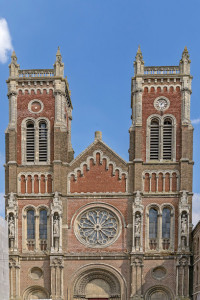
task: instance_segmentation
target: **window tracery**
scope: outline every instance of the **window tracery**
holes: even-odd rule
[[[79,216],[76,220],[75,233],[77,237],[80,242],[87,245],[91,247],[105,247],[109,245],[114,242],[117,238],[119,234],[119,221],[116,215],[112,212],[104,208],[93,208],[87,210],[79,215]]]

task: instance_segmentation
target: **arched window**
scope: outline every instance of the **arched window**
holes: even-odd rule
[[[47,142],[47,124],[43,121],[39,123],[39,161],[42,162],[48,161],[47,160],[47,149],[48,151]]]
[[[163,133],[163,159],[166,160],[171,160],[172,158],[172,123],[171,119],[167,118],[164,120]]]
[[[27,237],[28,241],[30,239],[35,239],[35,217],[34,210],[31,209],[27,211]]]
[[[26,133],[26,161],[29,162],[34,162],[35,158],[35,131],[34,124],[29,122],[28,124],[27,122]]]
[[[176,120],[174,116],[172,115],[165,115],[161,116],[156,114],[151,116],[147,119],[147,125],[146,148],[146,157],[147,161],[152,160],[171,160],[175,161],[176,159]]]
[[[45,240],[47,239],[47,211],[44,209],[43,208],[40,212],[40,216],[39,231],[39,238]]]
[[[157,237],[157,233],[158,217],[158,212],[155,208],[151,208],[149,212],[149,238],[152,239],[156,239]]]
[[[164,208],[162,214],[162,238],[165,239],[170,239],[170,230],[171,216],[171,212],[169,208]]]
[[[150,159],[153,160],[158,160],[159,158],[159,121],[156,119],[152,119],[150,127]]]
[[[29,119],[29,118],[23,120],[21,126],[22,153],[22,164],[43,164],[50,163],[50,121],[46,118],[41,118],[35,119],[33,118]]]

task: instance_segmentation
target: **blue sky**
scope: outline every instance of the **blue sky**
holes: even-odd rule
[[[36,68],[52,68],[58,46],[60,46],[66,73],[72,94],[73,111],[72,134],[72,144],[77,155],[94,140],[94,131],[99,130],[103,131],[103,140],[126,160],[128,160],[129,137],[128,132],[131,122],[130,96],[131,80],[133,73],[133,62],[139,43],[142,49],[145,65],[178,65],[183,50],[186,44],[192,61],[191,72],[194,77],[192,86],[193,90],[191,106],[191,118],[194,122],[194,158],[195,162],[194,173],[194,187],[195,197],[194,201],[195,213],[195,221],[200,215],[200,189],[199,180],[200,170],[199,166],[200,158],[199,150],[200,138],[200,57],[199,53],[200,45],[199,23],[200,1],[194,0],[189,2],[185,0],[168,1],[148,0],[139,1],[133,0],[65,0],[61,1],[43,0],[22,0],[14,1],[0,1],[0,20],[5,19],[9,29],[11,41],[2,38],[2,31],[0,31],[0,99],[1,103],[0,118],[0,162],[2,166],[4,159],[4,132],[8,123],[8,106],[6,80],[8,76],[9,51],[5,52],[5,48],[10,49],[15,49],[21,69]],[[4,169],[0,166],[0,190],[1,200],[4,193]],[[6,60],[4,53],[8,53],[8,60]]]

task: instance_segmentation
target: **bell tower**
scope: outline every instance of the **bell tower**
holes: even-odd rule
[[[190,118],[191,81],[189,52],[185,46],[179,65],[175,66],[145,66],[141,50],[139,46],[134,63],[134,76],[132,80],[131,94],[132,122],[130,129],[129,165],[131,177],[130,192],[134,194],[133,209],[133,225],[132,258],[132,299],[143,299],[144,295],[149,295],[147,299],[159,295],[165,299],[189,299],[189,282],[188,273],[190,262],[190,247],[189,242],[192,225],[191,213],[192,195],[193,149],[193,129]],[[163,284],[163,291],[158,289],[159,282]],[[154,286],[153,290],[148,290],[149,285]],[[176,270],[172,273],[171,269]]]
[[[58,255],[57,259],[60,261],[62,254],[62,202],[60,198],[63,186],[61,182],[63,165],[67,166],[72,161],[74,156],[71,141],[72,106],[68,82],[64,75],[64,65],[59,47],[53,69],[39,69],[21,70],[14,51],[9,68],[9,77],[7,81],[9,105],[9,122],[6,132],[6,156],[5,173],[6,215],[9,225],[9,247],[10,269],[10,299],[29,299],[37,297],[42,298],[50,298],[51,284],[49,279],[47,286],[42,275],[43,270],[51,275],[51,255]],[[41,289],[32,292],[31,288],[26,290],[26,280],[20,280],[24,275],[31,280],[37,277]]]

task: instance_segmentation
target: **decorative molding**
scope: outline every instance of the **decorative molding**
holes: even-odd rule
[[[36,119],[32,117],[28,117],[24,119],[23,120],[21,124],[21,154],[22,164],[25,165],[45,165],[50,164],[50,144],[51,146],[50,137],[50,122],[48,118],[44,117],[40,117]],[[33,162],[27,162],[26,159],[26,136],[27,124],[30,120],[34,125],[35,143],[35,161]],[[45,162],[40,162],[39,159],[39,124],[42,120],[43,121],[46,123],[47,127],[47,161]]]
[[[151,120],[155,118],[156,119],[159,121],[159,160],[157,160],[161,162],[165,161],[163,158],[163,132],[162,132],[164,124],[164,120],[168,118],[172,120],[172,158],[171,160],[175,162],[176,160],[176,118],[171,114],[165,114],[162,116],[158,114],[152,114],[147,118],[146,127],[146,160],[147,162],[151,161],[150,158],[150,136]]]
[[[106,170],[108,170],[110,164],[111,165],[113,166],[113,170],[112,175],[115,176],[115,172],[118,171],[119,173],[119,179],[121,179],[123,174],[124,176],[125,174],[126,184],[126,193],[128,190],[128,173],[127,171],[123,171],[121,167],[117,167],[116,163],[110,160],[111,159],[100,150],[95,150],[92,156],[88,156],[85,161],[81,163],[79,167],[75,168],[73,171],[68,174],[68,193],[70,193],[71,176],[74,176],[75,180],[77,180],[77,173],[80,172],[82,176],[83,174],[83,169],[86,164],[87,170],[88,172],[90,169],[90,160],[93,160],[94,164],[96,164],[96,154],[100,154],[100,164],[102,164],[104,159],[106,160]]]

